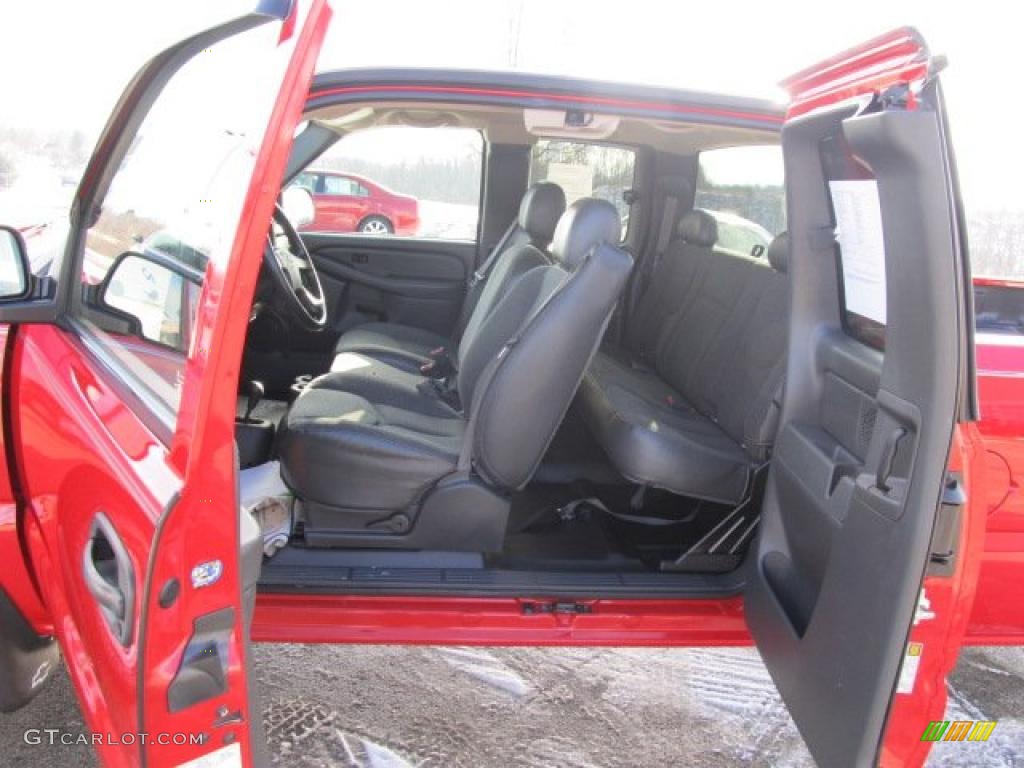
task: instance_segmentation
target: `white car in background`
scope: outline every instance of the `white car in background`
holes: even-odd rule
[[[772,235],[763,227],[755,222],[733,213],[711,210],[706,211],[715,218],[718,226],[718,236],[716,247],[736,253],[748,255],[754,255],[754,249],[760,247],[756,255],[761,256],[767,248],[772,239]]]

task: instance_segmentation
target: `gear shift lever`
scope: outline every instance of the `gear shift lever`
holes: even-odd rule
[[[263,397],[265,392],[264,385],[259,381],[253,380],[246,383],[247,402],[243,420],[245,422],[251,422],[251,414]]]

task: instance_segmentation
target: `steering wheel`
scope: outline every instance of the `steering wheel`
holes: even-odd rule
[[[293,318],[308,330],[319,331],[326,327],[327,311],[322,286],[313,261],[301,238],[280,206],[275,206],[264,256],[264,262],[275,283],[286,297],[285,301]]]

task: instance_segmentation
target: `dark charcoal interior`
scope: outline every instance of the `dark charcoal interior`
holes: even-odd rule
[[[327,332],[306,334],[275,313],[272,292],[260,292],[244,365],[246,384],[239,401],[239,448],[243,469],[276,458],[283,480],[298,502],[289,545],[263,564],[264,589],[356,590],[603,592],[622,594],[722,594],[740,589],[740,567],[757,529],[764,481],[778,423],[786,361],[789,295],[788,244],[785,234],[742,252],[719,230],[721,218],[695,206],[697,158],[639,146],[626,239],[618,210],[606,201],[586,197],[568,206],[557,184],[536,182],[516,197],[495,182],[523,177],[529,149],[498,145],[490,152],[483,197],[484,230],[515,204],[514,225],[476,261],[461,246],[423,245],[395,238],[382,245],[318,232],[303,236],[332,308]],[[389,271],[404,263],[411,277],[392,281]]]

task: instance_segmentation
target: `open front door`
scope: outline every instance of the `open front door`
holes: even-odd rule
[[[955,179],[934,63],[918,33],[904,28],[840,55],[785,81],[793,102],[783,132],[791,248],[792,305],[788,372],[781,427],[766,489],[761,530],[753,555],[745,601],[747,620],[762,655],[815,760],[826,766],[868,766],[882,759],[881,741],[895,693],[914,693],[921,649],[907,647],[912,624],[950,627],[952,605],[929,606],[922,587],[938,519],[963,507],[963,478],[947,477],[952,443],[959,419],[971,419],[964,254]],[[887,763],[913,763],[918,757],[882,760]],[[945,653],[941,644],[924,653]],[[957,568],[955,551],[946,564]]]
[[[248,631],[261,555],[260,534],[251,518],[239,514],[233,432],[239,358],[219,351],[240,349],[277,191],[330,13],[325,0],[262,1],[255,10],[184,40],[153,58],[128,86],[101,137],[73,204],[70,241],[50,295],[0,305],[0,323],[12,323],[4,382],[20,505],[19,525],[99,759],[108,766],[261,766],[261,712],[250,702],[247,681]]]

